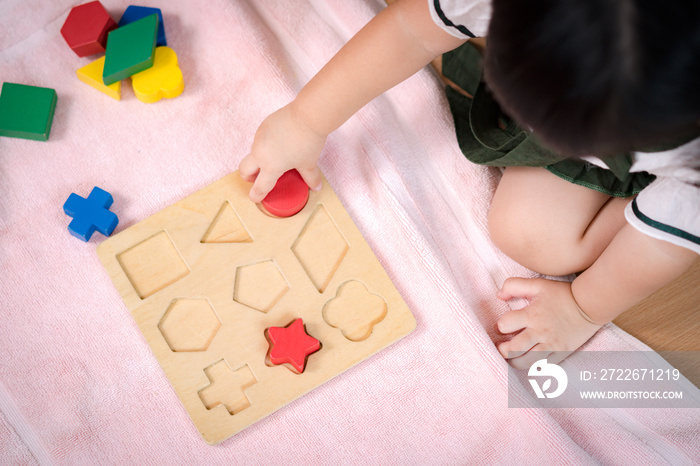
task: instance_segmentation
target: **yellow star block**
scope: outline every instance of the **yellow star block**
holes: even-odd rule
[[[108,86],[104,84],[102,77],[105,59],[104,56],[99,59],[81,68],[76,71],[77,77],[83,82],[111,97],[117,100],[121,100],[121,81],[116,82]]]
[[[153,103],[158,101],[162,98],[173,98],[178,96],[184,91],[184,81],[182,73],[178,65],[177,57],[174,51],[170,47],[162,46],[156,48],[154,63],[152,67],[135,74],[131,77],[133,90],[137,98],[143,102],[148,103]]]

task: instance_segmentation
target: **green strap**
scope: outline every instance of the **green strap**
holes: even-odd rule
[[[481,53],[473,46],[468,42],[457,48],[444,54],[442,60],[442,69],[443,75],[454,82],[461,88],[473,96],[482,80],[482,74],[483,66]]]
[[[482,78],[482,57],[478,50],[468,43],[443,56],[443,74],[464,90],[474,96],[472,99],[457,92],[451,88],[447,87],[448,99],[453,114],[460,147],[469,160],[478,164],[497,166],[545,166],[563,160],[565,156],[549,149],[535,136],[529,131],[518,127],[513,120],[504,114],[489,92]]]
[[[632,156],[629,152],[624,154],[621,154],[605,157],[603,161],[614,175],[620,180],[624,180],[628,175],[630,169],[632,165]]]

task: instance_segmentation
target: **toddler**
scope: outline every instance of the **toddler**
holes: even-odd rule
[[[364,105],[440,56],[460,147],[469,161],[505,168],[489,213],[489,232],[495,244],[518,263],[545,275],[579,274],[572,282],[517,278],[507,278],[498,294],[498,299],[527,298],[527,307],[505,313],[497,322],[499,332],[515,335],[497,348],[514,367],[527,368],[535,361],[533,351],[550,353],[549,362],[559,362],[589,339],[599,328],[687,270],[700,252],[700,3],[696,0],[527,0],[396,0],[360,30],[288,104],[265,119],[256,133],[250,154],[238,166],[242,177],[254,183],[249,198],[259,203],[285,171],[296,168],[312,190],[320,189],[321,178],[317,162],[327,136]]]

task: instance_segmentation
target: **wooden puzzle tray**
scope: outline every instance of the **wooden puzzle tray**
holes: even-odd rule
[[[406,305],[326,180],[322,191],[311,194],[304,210],[289,218],[270,217],[246,197],[251,185],[234,172],[101,243],[97,249],[100,259],[191,418],[207,443],[219,443],[413,331],[416,322]],[[271,346],[282,345],[277,334],[300,327],[321,343],[300,356],[302,368],[270,356]]]

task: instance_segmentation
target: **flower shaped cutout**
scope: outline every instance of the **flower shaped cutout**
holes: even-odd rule
[[[370,293],[364,284],[355,280],[351,280],[342,284],[339,288],[336,297],[326,303],[322,312],[323,318],[329,326],[340,329],[344,337],[352,341],[362,341],[369,337],[375,325],[383,320],[387,313],[387,305],[383,298],[375,294]]]

